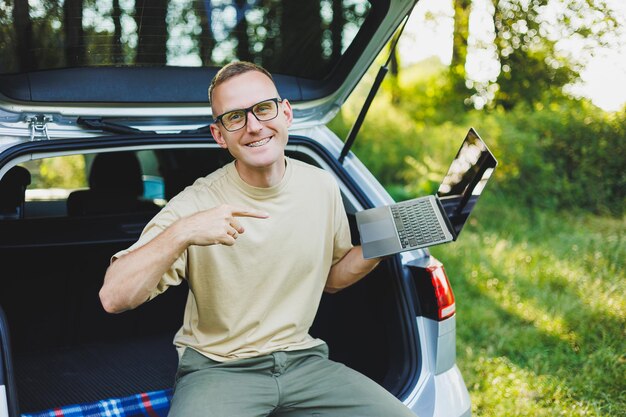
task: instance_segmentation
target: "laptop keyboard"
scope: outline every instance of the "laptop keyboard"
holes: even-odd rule
[[[402,247],[404,248],[437,242],[444,240],[445,236],[431,203],[428,199],[421,199],[410,203],[397,206],[391,206],[392,214],[395,222]]]

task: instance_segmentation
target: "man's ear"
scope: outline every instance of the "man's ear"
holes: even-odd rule
[[[293,111],[290,103],[287,99],[283,99],[281,103],[282,103],[282,110],[284,115],[287,122],[287,126],[290,127],[292,123],[293,117]]]
[[[216,123],[210,125],[210,130],[213,137],[220,147],[224,148],[225,150],[227,147],[227,145],[225,141],[219,128]]]

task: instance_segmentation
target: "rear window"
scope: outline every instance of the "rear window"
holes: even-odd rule
[[[0,3],[0,74],[73,67],[114,66],[159,66],[214,67],[235,60],[249,60],[262,65],[272,72],[312,79],[321,79],[328,74],[353,41],[370,11],[370,3],[365,0],[291,0],[287,1],[263,0],[70,0],[34,1],[8,0]]]
[[[25,190],[23,198],[23,207],[16,206],[10,213],[0,212],[0,219],[68,216],[71,196],[75,195],[81,197],[74,200],[74,207],[78,207],[73,215],[88,215],[90,209],[95,209],[95,214],[106,214],[107,207],[113,213],[128,211],[140,211],[146,208],[150,211],[166,204],[164,183],[157,155],[154,151],[146,150],[134,152],[115,152],[104,154],[78,154],[31,160],[20,164],[21,169],[25,168],[29,175],[30,181]],[[154,206],[143,204],[127,205],[129,199],[139,202],[153,202]],[[87,207],[91,200],[103,205],[99,207]],[[100,157],[101,163],[93,164]],[[12,213],[18,215],[8,216]]]

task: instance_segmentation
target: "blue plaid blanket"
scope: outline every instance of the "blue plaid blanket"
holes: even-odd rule
[[[22,414],[22,417],[166,417],[169,409],[172,396],[172,389],[143,393],[121,398],[112,398],[88,404],[79,404],[60,407],[35,413],[26,414]]]

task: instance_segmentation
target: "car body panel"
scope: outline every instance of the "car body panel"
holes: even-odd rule
[[[468,391],[461,374],[455,362],[455,354],[450,353],[450,348],[441,343],[440,336],[454,332],[455,324],[455,315],[441,322],[437,322],[423,317],[416,317],[420,340],[428,341],[422,348],[422,371],[413,391],[405,398],[405,403],[420,416],[424,415],[431,416],[445,416],[454,415],[465,416],[471,414],[471,403]],[[439,368],[442,359],[448,368],[443,371]],[[435,399],[431,402],[423,401],[423,397]]]

